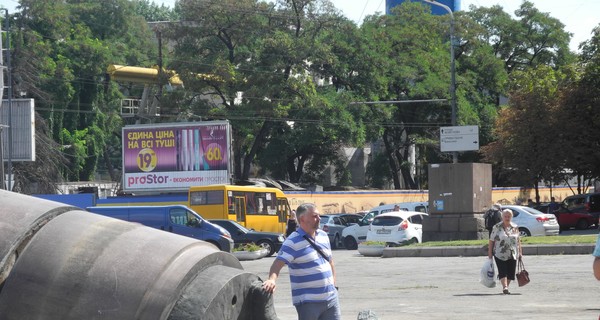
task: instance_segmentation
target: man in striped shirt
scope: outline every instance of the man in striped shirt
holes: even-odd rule
[[[268,278],[263,284],[264,290],[269,293],[274,293],[276,286],[276,280],[283,266],[287,264],[289,269],[293,303],[296,308],[300,320],[341,320],[341,313],[335,281],[335,270],[328,235],[323,231],[319,229],[320,216],[318,210],[314,204],[301,204],[296,211],[296,218],[300,227],[286,239],[270,269]]]

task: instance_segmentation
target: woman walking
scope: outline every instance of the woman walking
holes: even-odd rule
[[[522,257],[522,250],[518,226],[512,222],[513,212],[509,208],[502,210],[502,221],[494,225],[491,232],[488,249],[488,255],[489,259],[495,258],[498,273],[498,277],[502,285],[504,294],[510,294],[509,287],[511,280],[515,279],[517,260]]]

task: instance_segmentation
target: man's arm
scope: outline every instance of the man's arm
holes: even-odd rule
[[[594,256],[593,267],[593,271],[594,275],[597,280],[600,280],[600,233],[597,238],[596,244],[594,250],[592,254]]]
[[[332,258],[331,256],[329,261],[332,271],[333,279],[334,283],[334,287],[336,284],[336,275],[335,268],[334,264],[333,257]]]
[[[600,257],[594,257],[593,265],[593,269],[594,275],[597,280],[600,280]]]
[[[274,293],[274,292],[276,288],[276,281],[281,270],[285,264],[285,262],[281,260],[277,259],[275,259],[269,270],[269,278],[263,282],[263,289],[268,293]]]

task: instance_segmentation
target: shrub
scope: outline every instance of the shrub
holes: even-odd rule
[[[248,243],[243,245],[242,245],[234,248],[233,251],[243,251],[254,252],[259,250],[263,248],[262,247],[257,245],[254,243]]]
[[[384,245],[385,247],[386,243],[382,241],[363,241],[365,242],[361,242],[360,244],[367,245],[375,246],[380,245]]]

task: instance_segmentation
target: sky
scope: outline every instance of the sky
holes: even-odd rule
[[[530,0],[538,10],[549,13],[553,17],[559,19],[565,26],[565,30],[573,34],[570,47],[573,51],[577,51],[578,44],[590,39],[592,30],[600,23],[600,1],[594,0]],[[341,10],[348,18],[360,24],[364,17],[378,12],[385,13],[385,0],[331,0],[337,8]],[[505,12],[513,14],[516,9],[520,6],[523,0],[461,0],[461,10],[469,10],[470,5],[489,7],[496,4],[502,6]],[[16,0],[0,0],[0,7],[7,8],[10,12],[14,11],[18,1]],[[163,4],[172,7],[176,0],[150,0],[159,4]]]

